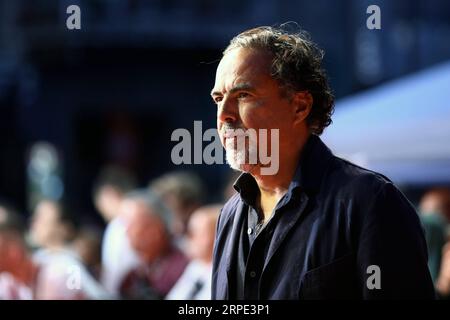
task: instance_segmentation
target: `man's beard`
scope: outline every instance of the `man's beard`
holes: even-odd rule
[[[250,138],[246,136],[244,145],[240,145],[237,142],[238,138],[230,139],[226,139],[226,143],[225,147],[226,151],[226,160],[230,167],[235,170],[248,172],[251,168],[255,166],[258,155],[257,145],[256,141],[250,141],[249,142]],[[242,139],[242,137],[239,138]]]

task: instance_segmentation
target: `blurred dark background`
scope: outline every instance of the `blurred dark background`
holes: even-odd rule
[[[171,161],[170,152],[175,143],[169,139],[175,128],[185,128],[193,132],[193,120],[203,120],[203,130],[215,127],[215,108],[209,96],[214,80],[215,70],[222,51],[232,37],[243,30],[260,25],[274,25],[293,20],[309,32],[314,40],[325,50],[325,66],[338,99],[437,64],[450,59],[450,2],[445,0],[421,0],[375,1],[349,0],[342,1],[208,0],[165,0],[153,1],[133,0],[49,1],[0,0],[0,195],[19,206],[21,210],[28,211],[36,168],[56,172],[60,179],[50,183],[48,194],[65,198],[77,211],[100,221],[95,214],[91,196],[92,182],[102,166],[113,162],[135,171],[141,185],[169,170],[178,169]],[[186,167],[198,173],[207,185],[211,201],[218,199],[229,172],[226,165],[193,165]],[[81,7],[81,30],[67,30],[66,25],[66,9],[71,3]],[[381,9],[381,30],[367,30],[366,25],[366,7],[376,3]],[[32,147],[41,140],[47,143],[39,153]],[[45,168],[48,158],[57,160],[53,167]],[[412,198],[419,194],[418,189],[411,189]]]

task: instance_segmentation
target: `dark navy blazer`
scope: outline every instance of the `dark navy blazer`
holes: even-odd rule
[[[257,299],[348,299],[435,298],[435,293],[427,265],[427,251],[422,228],[417,213],[411,204],[389,179],[382,175],[357,166],[333,155],[318,136],[312,135],[305,146],[296,172],[287,192],[277,205],[274,212],[278,217],[264,261],[259,267]],[[212,284],[212,299],[228,299],[234,296],[229,294],[235,287],[235,273],[240,231],[249,210],[238,192],[224,205],[218,222],[214,250]],[[379,276],[380,288],[373,287],[373,276],[376,272]],[[374,270],[372,266],[379,269],[379,273]]]

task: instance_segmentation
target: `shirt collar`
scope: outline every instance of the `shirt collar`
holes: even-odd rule
[[[329,162],[332,159],[333,155],[329,148],[327,147],[317,135],[311,134],[304,147],[297,167],[288,189],[288,194],[294,193],[298,190],[303,190],[306,192],[318,192],[324,175]],[[258,187],[254,178],[248,173],[242,173],[235,182],[233,186],[236,191],[240,194],[242,199],[248,204],[252,205],[256,198]]]
[[[243,172],[237,179],[233,185],[234,189],[239,193],[243,201],[248,205],[253,206],[255,205],[256,197],[259,191],[256,181],[251,174]]]

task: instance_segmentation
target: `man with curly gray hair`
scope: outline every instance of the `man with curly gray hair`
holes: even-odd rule
[[[331,122],[334,100],[322,64],[323,53],[303,31],[294,33],[272,27],[257,27],[243,32],[232,39],[218,65],[215,82],[211,95],[217,106],[217,129],[227,155],[227,161],[233,169],[243,172],[233,185],[237,192],[224,206],[218,222],[214,251],[212,282],[212,299],[316,299],[339,298],[369,299],[378,298],[434,298],[434,291],[427,265],[427,249],[418,216],[406,197],[384,176],[357,166],[333,155],[318,136]],[[267,159],[258,154],[257,149],[267,150],[278,162],[278,171],[266,175],[263,170],[268,166]],[[264,135],[248,134],[257,131],[276,131],[264,140]]]

